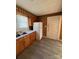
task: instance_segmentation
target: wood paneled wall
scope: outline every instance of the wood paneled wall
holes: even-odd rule
[[[63,13],[60,12],[58,13],[45,15],[41,16],[37,16],[29,12],[18,6],[16,6],[16,15],[19,14],[25,16],[27,16],[29,19],[29,25],[30,27],[33,26],[33,22],[43,22],[43,36],[46,36],[47,34],[47,17],[52,16],[61,15]]]
[[[46,17],[42,16],[44,17],[40,17],[37,19],[41,22],[43,22],[43,36],[46,36],[47,32],[47,17]]]
[[[55,14],[43,16],[38,17],[38,20],[36,21],[41,22],[39,21],[43,22],[43,36],[46,36],[47,34],[47,17],[51,16],[55,16],[62,15],[61,13],[57,13],[54,15]],[[62,38],[62,34],[60,34],[61,36]],[[61,27],[61,29],[62,29],[62,28]]]
[[[20,14],[21,15],[25,16],[29,18],[29,26],[33,26],[33,23],[37,18],[38,17],[33,14],[29,12],[18,6],[16,6],[16,15]]]

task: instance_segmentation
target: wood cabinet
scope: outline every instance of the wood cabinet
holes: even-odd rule
[[[28,35],[27,34],[24,38],[24,44],[25,48],[29,46],[30,44],[30,36]]]
[[[32,43],[36,38],[36,33],[34,32],[33,31],[30,35],[30,41],[31,45]]]
[[[24,42],[23,38],[19,38],[21,39],[16,40],[16,55],[17,55],[23,51],[24,49]]]
[[[25,48],[32,44],[36,38],[36,32],[33,32],[23,37],[16,40],[16,55],[19,55],[24,49]]]
[[[36,38],[36,32],[33,32],[31,36],[33,42]]]

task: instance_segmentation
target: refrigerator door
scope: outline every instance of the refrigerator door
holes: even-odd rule
[[[41,40],[42,38],[42,22],[36,22],[34,23],[33,24],[33,30],[36,31],[36,38],[37,40]]]

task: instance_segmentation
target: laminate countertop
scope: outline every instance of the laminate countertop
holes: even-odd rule
[[[16,40],[29,34],[36,31],[32,30],[28,30],[30,31],[26,31],[27,34],[22,35],[18,37],[16,37]]]

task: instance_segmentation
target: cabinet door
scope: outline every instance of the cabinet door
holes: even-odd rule
[[[23,51],[24,49],[24,42],[23,38],[19,38],[21,39],[16,40],[16,55],[17,55]]]
[[[31,44],[36,38],[36,33],[34,32],[33,31],[30,35]]]
[[[18,40],[16,42],[16,54],[17,56],[20,52],[20,44]]]
[[[24,42],[25,48],[29,46],[30,44],[30,36],[28,35],[27,34],[24,38]]]
[[[24,37],[23,37],[19,40],[21,51],[24,50]]]
[[[36,32],[33,32],[32,35],[32,40],[33,42],[36,38]]]

